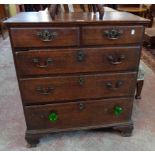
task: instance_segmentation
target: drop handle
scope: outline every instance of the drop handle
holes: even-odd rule
[[[48,58],[42,63],[40,59],[38,58],[34,58],[33,60],[33,64],[34,63],[36,67],[41,68],[47,68],[53,63],[53,59],[52,58]]]
[[[112,90],[116,90],[120,88],[121,88],[121,87],[124,83],[124,82],[120,80],[121,81],[117,81],[114,86],[112,83],[113,82],[107,82],[106,85],[107,88]]]
[[[42,86],[38,86],[37,88],[36,86],[36,90],[39,94],[44,95],[48,95],[53,93],[54,89],[54,88],[55,87],[51,86],[46,87],[46,88]]]
[[[115,55],[117,56],[109,55],[108,54],[107,58],[110,63],[114,65],[116,65],[121,64],[126,57],[124,56],[126,55],[118,55],[120,56]]]

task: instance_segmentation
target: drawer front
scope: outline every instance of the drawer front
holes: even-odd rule
[[[123,71],[135,71],[137,70],[140,54],[140,47],[115,47],[113,48],[95,48],[73,49],[68,49],[50,50],[32,51],[20,52],[16,53],[16,59],[18,70],[21,76],[28,75],[40,75],[66,73],[94,72],[98,72]]]
[[[96,27],[89,26],[87,27],[83,27],[82,30],[82,44],[85,45],[109,45],[126,44],[138,44],[142,41],[143,31],[144,33],[144,28],[141,26],[113,26],[115,27],[109,26],[96,26]]]
[[[21,88],[24,101],[27,105],[42,103],[46,102],[70,100],[98,98],[107,97],[130,96],[134,94],[134,90],[136,82],[136,74],[134,73],[129,73],[131,74],[125,73],[118,74],[114,73],[116,74],[106,74],[90,75],[68,76],[63,76],[65,77],[60,76],[54,77],[41,78],[25,79],[21,80],[20,85],[21,83]]]
[[[69,27],[71,28],[66,27],[62,28],[48,28],[50,27],[41,28],[35,27],[37,28],[11,28],[10,32],[11,34],[13,45],[15,47],[45,47],[70,46],[77,46],[78,44],[78,28],[74,27]]]
[[[129,99],[126,98],[122,99],[114,99],[98,100],[88,101],[74,102],[66,103],[60,104],[62,103],[40,106],[31,106],[25,107],[25,111],[27,123],[28,130],[43,129],[50,129],[54,131],[58,130],[62,130],[80,127],[85,127],[101,125],[126,122],[130,120],[131,115],[132,111],[132,99]]]

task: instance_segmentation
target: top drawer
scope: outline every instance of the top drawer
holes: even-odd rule
[[[77,46],[78,44],[78,32],[79,32],[77,27],[72,27],[54,28],[48,28],[50,27],[40,28],[37,27],[33,28],[11,28],[10,32],[12,37],[13,46],[16,47],[48,47],[67,46]]]
[[[82,44],[85,45],[109,45],[126,44],[136,44],[141,42],[142,40],[143,33],[144,29],[143,26],[113,26],[115,27],[109,26],[90,26],[86,27],[83,27],[82,30]]]

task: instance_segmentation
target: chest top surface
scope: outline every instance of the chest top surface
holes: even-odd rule
[[[13,17],[12,17],[5,21],[5,23],[9,26],[16,26],[33,25],[35,26],[40,24],[41,25],[47,24],[50,25],[91,25],[116,25],[126,24],[131,25],[135,24],[136,25],[140,24],[143,25],[147,25],[149,22],[149,20],[132,14],[131,13],[114,11],[105,11],[104,15],[102,20],[99,19],[99,13],[93,14],[95,13],[81,13],[83,12],[75,13],[62,13],[56,16],[55,20],[52,20],[52,19],[49,14],[48,11],[42,11],[38,12],[24,12],[20,13]]]

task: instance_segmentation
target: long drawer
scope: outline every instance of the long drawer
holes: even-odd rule
[[[135,93],[134,92],[136,81],[136,73],[116,73],[112,74],[97,74],[93,75],[65,76],[49,77],[43,78],[21,79],[20,81],[21,89],[24,101],[26,105],[42,103],[46,102],[59,101],[64,101],[82,99],[88,99],[97,98],[110,97],[131,96]]]
[[[59,130],[63,130],[73,128],[88,127],[100,125],[100,126],[106,124],[106,125],[114,123],[120,123],[129,121],[131,116],[132,110],[132,103],[133,99],[131,98],[123,98],[121,99],[110,99],[102,100],[82,101],[76,102],[51,104],[47,105],[39,106],[29,106],[25,107],[25,114],[27,122],[27,126],[28,130],[43,129],[50,129],[54,131]]]
[[[72,49],[68,49],[46,50],[41,50],[25,51],[16,52],[16,60],[19,74],[22,76],[27,75],[39,75],[67,73],[72,73],[101,72],[122,71],[136,71],[138,66],[140,52],[140,48],[139,46],[133,47],[128,47],[96,48],[92,48]]]
[[[141,26],[87,26],[82,28],[82,44],[85,45],[110,45],[127,44],[140,44],[142,40],[144,28]]]
[[[77,46],[78,44],[79,29],[76,27],[64,27],[58,28],[42,27],[44,28],[39,27],[35,27],[33,28],[11,28],[10,32],[11,34],[13,45],[15,47],[48,47],[67,46]]]

